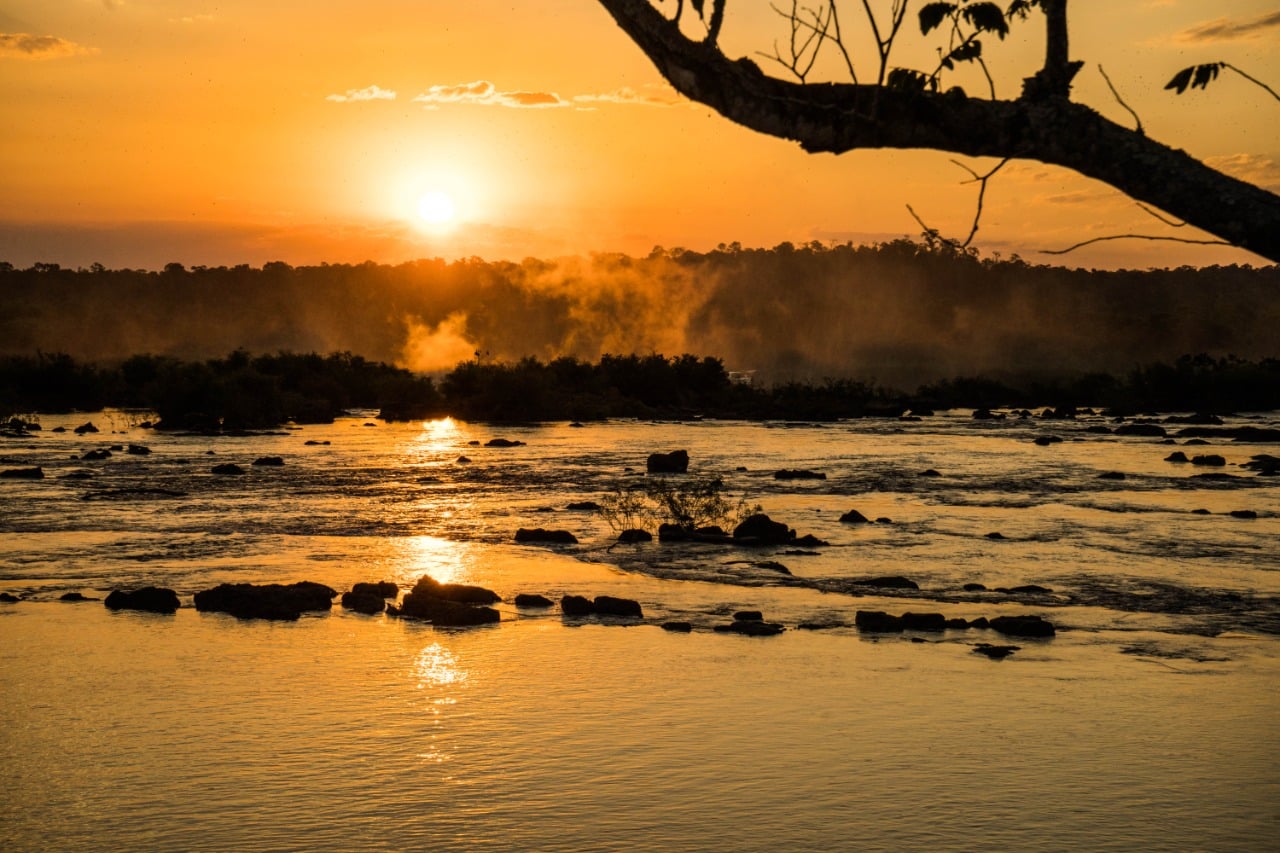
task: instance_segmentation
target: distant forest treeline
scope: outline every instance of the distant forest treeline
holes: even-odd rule
[[[718,358],[606,355],[594,364],[563,356],[548,363],[529,358],[509,364],[469,360],[443,375],[438,384],[425,376],[347,353],[254,355],[238,350],[224,358],[193,362],[148,355],[134,356],[117,365],[101,366],[79,362],[68,355],[0,356],[0,420],[40,412],[88,411],[113,406],[157,411],[161,427],[212,431],[266,428],[288,421],[325,423],[350,408],[379,408],[384,419],[399,420],[450,415],[470,420],[508,421],[583,420],[611,417],[682,417],[701,415],[722,418],[828,420],[869,416],[895,417],[923,409],[1055,406],[1058,410],[1101,405],[1120,415],[1150,410],[1210,412],[1280,409],[1280,359],[1253,362],[1197,356],[1137,369],[1124,378],[1092,373],[1072,380],[1013,387],[990,379],[960,378],[924,386],[911,395],[854,380],[832,379],[818,384],[784,383],[769,387],[735,381]]]
[[[619,255],[513,262],[424,260],[403,264],[186,268],[173,263],[162,271],[67,269],[44,263],[22,270],[0,262],[0,354],[65,353],[78,360],[111,363],[141,352],[199,362],[231,352],[345,352],[418,371],[442,372],[478,354],[484,362],[554,361],[564,356],[592,364],[608,353],[694,353],[719,357],[730,370],[748,372],[763,384],[855,378],[901,389],[960,375],[984,376],[1015,385],[1061,380],[1089,373],[1126,374],[1137,365],[1172,361],[1187,352],[1255,361],[1280,355],[1280,267],[1220,267],[1155,271],[1086,271],[989,258],[899,240],[876,246],[782,245],[766,251],[729,246],[707,253],[658,249],[643,259]]]

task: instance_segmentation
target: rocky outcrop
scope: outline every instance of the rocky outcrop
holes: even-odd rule
[[[855,625],[860,631],[875,633],[900,633],[903,629],[902,621],[899,617],[888,614],[882,611],[866,611],[858,610],[855,615]]]
[[[395,611],[394,615],[429,621],[436,627],[469,627],[500,622],[500,614],[494,608],[464,604],[432,597],[428,595],[410,593]]]
[[[919,590],[919,585],[915,582],[902,576],[884,576],[858,579],[849,582],[853,585],[891,589],[904,589]]]
[[[212,467],[211,473],[219,475],[242,475],[246,473],[244,468],[234,463],[222,463]]]
[[[1113,430],[1113,434],[1121,436],[1160,437],[1165,437],[1167,434],[1166,430],[1160,425],[1147,423],[1128,423],[1118,426]]]
[[[785,524],[771,520],[767,515],[762,513],[752,515],[743,520],[733,531],[733,539],[740,542],[767,545],[776,545],[787,544],[795,540],[795,531],[789,528]]]
[[[979,643],[973,649],[973,653],[982,654],[994,660],[1001,660],[1021,649],[1017,646],[1007,645],[996,645],[984,643]]]
[[[352,588],[353,593],[375,595],[381,598],[388,599],[395,599],[399,594],[399,588],[394,582],[386,581],[379,582],[359,582],[354,584]]]
[[[601,510],[600,504],[594,501],[578,501],[569,503],[566,507],[567,510],[574,511],[587,511],[591,512]]]
[[[1054,625],[1038,616],[1002,616],[993,618],[989,622],[990,627],[1000,633],[1011,636],[1035,638],[1055,636],[1056,632]]]
[[[424,574],[416,583],[409,595],[422,596],[459,603],[484,605],[502,601],[495,591],[479,586],[453,583],[441,583]]]
[[[515,596],[514,603],[517,608],[545,608],[553,606],[554,602],[550,599],[544,596],[537,594],[526,594],[522,593]]]
[[[756,620],[736,620],[729,624],[713,626],[713,630],[719,633],[733,633],[753,637],[774,636],[785,632],[785,627],[778,623],[773,623]]]
[[[591,616],[602,616],[631,619],[643,619],[643,612],[640,604],[634,600],[601,595],[591,599],[576,595],[566,595],[561,600],[561,609],[564,615],[577,618]]]
[[[857,524],[862,524],[871,523],[869,519],[855,508],[843,513],[839,519],[840,523]]]
[[[796,480],[801,479],[826,480],[827,476],[825,473],[802,469],[785,469],[774,472],[774,479],[781,480]]]
[[[110,610],[136,610],[157,613],[174,613],[180,605],[177,593],[173,589],[151,586],[147,586],[133,591],[113,590],[104,601],[104,605]]]
[[[341,600],[342,607],[357,612],[370,615],[381,613],[386,609],[386,601],[382,596],[366,592],[359,592],[352,590],[343,594]]]
[[[602,595],[597,597],[592,601],[596,615],[626,618],[643,618],[642,606],[635,600]]]
[[[583,617],[593,615],[595,611],[594,606],[591,600],[579,595],[566,595],[562,597],[560,604],[563,615],[571,617]]]
[[[237,584],[225,583],[211,589],[196,593],[195,598],[196,609],[203,612],[222,612],[244,619],[262,619],[282,621],[296,621],[304,611],[329,611],[337,591],[325,585],[313,582],[304,581],[288,585],[274,584],[257,585],[245,583]]]
[[[666,631],[680,633],[691,633],[693,629],[692,623],[685,621],[669,621],[661,624],[661,628]]]
[[[517,440],[511,440],[499,437],[491,439],[483,445],[487,447],[500,448],[507,448],[525,446],[525,442]]]
[[[28,468],[20,468],[0,470],[0,478],[9,479],[42,479],[45,477],[42,467],[37,466]]]
[[[563,530],[551,530],[540,528],[529,529],[519,528],[515,535],[515,542],[521,543],[578,544],[578,539],[571,532]]]
[[[1224,457],[1218,454],[1207,454],[1203,455],[1196,455],[1191,460],[1191,465],[1214,467],[1222,467],[1226,465],[1226,461]]]
[[[263,467],[279,467],[285,465],[283,458],[279,456],[264,456],[256,459],[251,465]]]
[[[652,453],[647,457],[646,470],[650,473],[686,473],[689,465],[689,456],[687,450],[676,450],[666,453]]]
[[[650,542],[653,538],[652,534],[645,530],[637,528],[631,528],[622,531],[618,537],[618,542],[629,543]]]

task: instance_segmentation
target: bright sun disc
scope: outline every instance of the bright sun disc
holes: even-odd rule
[[[418,203],[418,215],[424,221],[431,224],[439,225],[447,223],[454,219],[456,210],[453,200],[449,195],[441,191],[428,191],[421,196]]]

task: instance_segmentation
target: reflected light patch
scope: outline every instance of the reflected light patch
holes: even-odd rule
[[[435,687],[453,685],[466,681],[468,674],[459,664],[457,657],[448,649],[437,642],[422,649],[415,662],[415,675],[420,687]]]

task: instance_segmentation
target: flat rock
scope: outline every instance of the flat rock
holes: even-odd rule
[[[595,615],[629,618],[643,618],[642,606],[635,600],[602,595],[594,598],[593,603]]]
[[[36,466],[35,467],[10,469],[0,470],[0,478],[11,479],[42,479],[45,477],[42,467]]]
[[[408,595],[427,597],[459,603],[484,605],[502,601],[495,591],[479,586],[453,583],[441,583],[424,574],[416,583]]]
[[[325,585],[313,582],[305,581],[287,585],[275,584],[256,585],[247,583],[235,584],[225,583],[211,589],[195,593],[195,609],[204,612],[224,612],[242,619],[261,619],[285,621],[297,620],[302,612],[330,610],[337,591]]]
[[[1028,637],[1053,637],[1056,632],[1054,625],[1038,616],[1000,616],[989,620],[990,627],[998,632],[1009,636]]]
[[[108,609],[115,610],[127,609],[158,613],[174,613],[180,605],[177,593],[173,589],[151,586],[147,586],[133,591],[113,590],[105,599],[104,604]]]
[[[881,576],[854,580],[850,582],[854,585],[893,589],[908,589],[919,590],[919,585],[915,582],[902,576]]]
[[[529,529],[519,528],[515,535],[515,541],[520,543],[578,544],[578,539],[571,532],[563,530],[551,530],[540,528]]]

